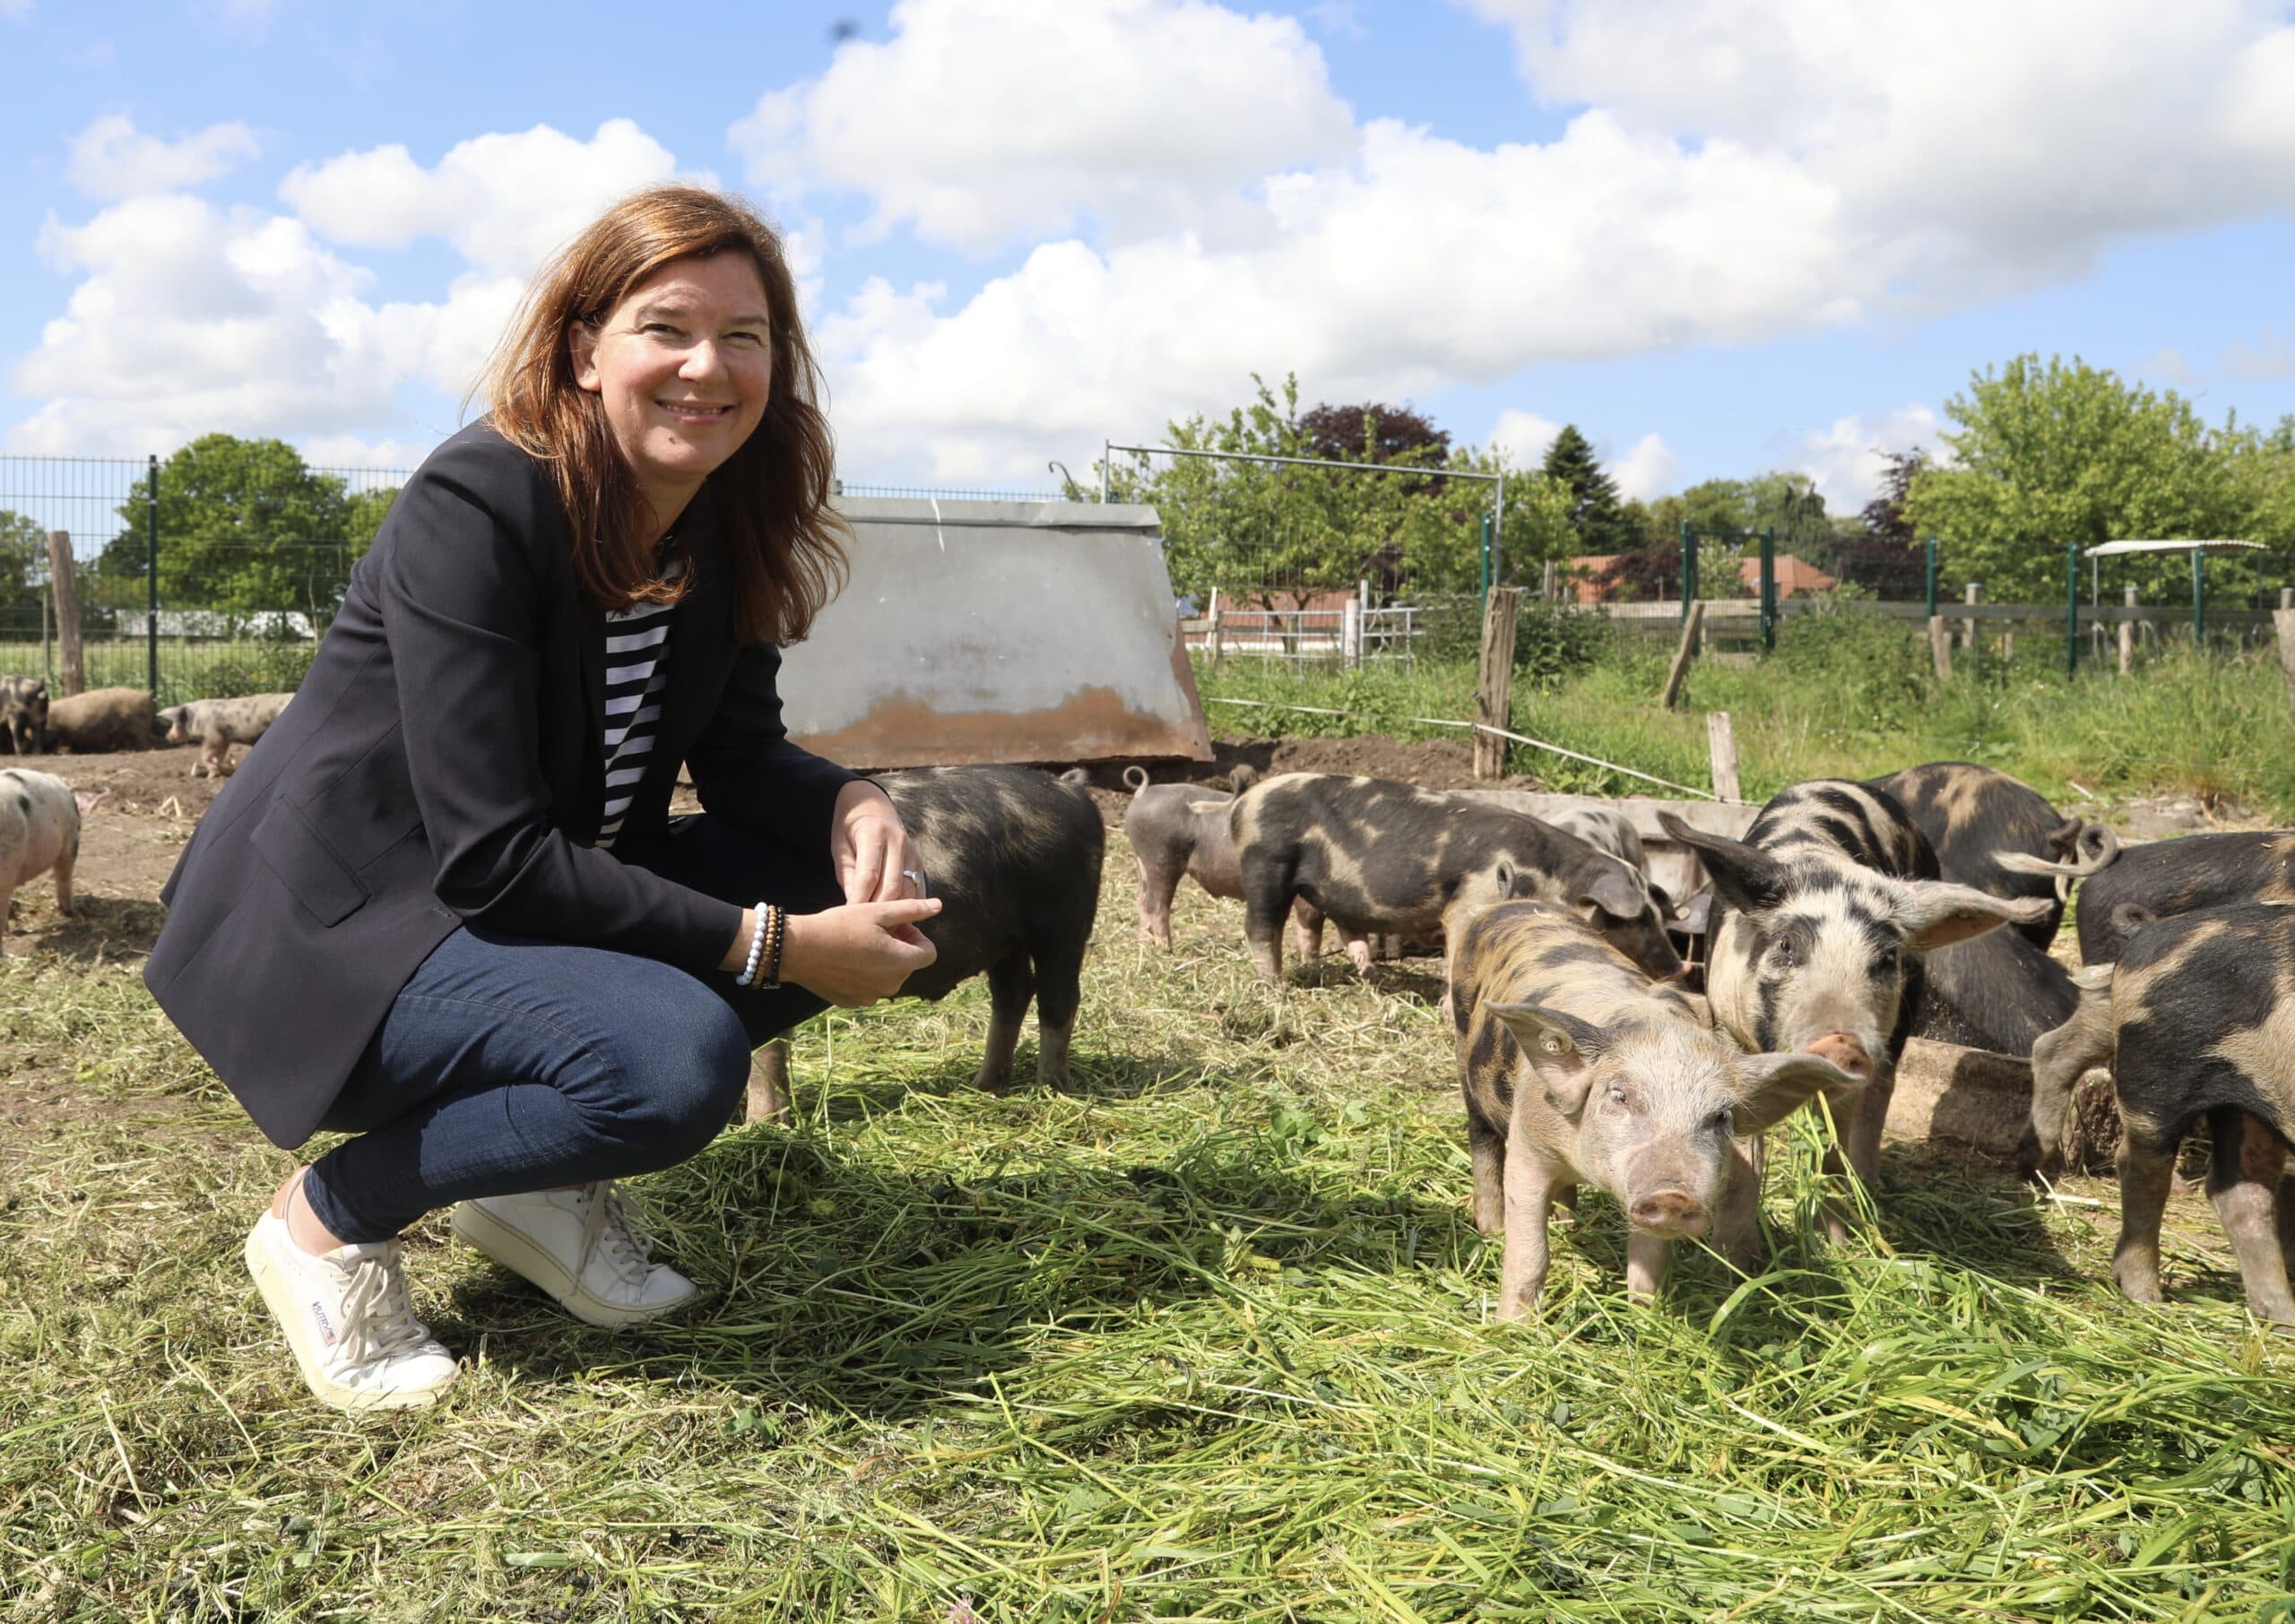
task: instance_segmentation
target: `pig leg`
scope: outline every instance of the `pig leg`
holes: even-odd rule
[[[13,897],[13,885],[12,882],[4,886],[0,886],[0,957],[5,957],[5,935]]]
[[[1035,978],[1026,953],[1019,953],[990,967],[987,972],[992,1001],[992,1015],[985,1050],[974,1084],[985,1092],[1002,1093],[1009,1088],[1014,1054],[1020,1035],[1022,1024],[1035,992]]]
[[[54,868],[58,913],[68,918],[73,914],[73,877],[78,852],[78,842],[76,834],[61,850]]]
[[[2227,1109],[2210,1113],[2213,1144],[2208,1179],[2210,1198],[2238,1258],[2251,1312],[2260,1320],[2295,1324],[2295,1296],[2291,1296],[2289,1274],[2279,1241],[2274,1207],[2276,1192],[2287,1162],[2285,1148],[2267,1127],[2247,1113]]]
[[[228,775],[228,758],[230,748],[230,741],[218,734],[210,734],[204,739],[200,763],[195,767],[195,775],[198,775],[198,768],[204,768],[207,777],[219,777]]]
[[[2295,1171],[2282,1177],[2277,1192],[2275,1213],[2279,1239],[2283,1258],[2291,1274],[2295,1275]]]
[[[1151,866],[1148,860],[1135,851],[1135,860],[1139,871],[1138,902],[1142,933],[1166,949],[1172,946],[1170,910],[1183,871],[1162,863]]]
[[[1479,1233],[1489,1237],[1503,1232],[1505,1136],[1485,1128],[1470,1115],[1468,1128],[1473,1178],[1473,1211],[1475,1226]]]
[[[2044,1177],[2053,1179],[2062,1172],[2065,1161],[2064,1134],[2072,1100],[2079,1079],[2091,1067],[2110,1064],[2114,1050],[2115,1030],[2109,992],[2085,994],[2070,1019],[2035,1041],[2031,1060],[2033,1093],[2029,1137],[2019,1146],[2019,1158]]]
[[[1627,1251],[1627,1288],[1630,1300],[1645,1304],[1654,1301],[1662,1288],[1671,1260],[1673,1246],[1671,1240],[1636,1230],[1629,1230]]]
[[[2123,1222],[2115,1251],[2113,1274],[2126,1296],[2140,1304],[2161,1302],[2159,1242],[2161,1220],[2173,1180],[2177,1137],[2169,1136],[2163,1145],[2149,1138],[2150,1127],[2128,1117],[2123,1105],[2125,1129],[2118,1158]]]
[[[1282,924],[1293,899],[1286,887],[1277,876],[1247,874],[1245,884],[1245,933],[1250,952],[1260,980],[1270,984],[1280,984],[1283,957]]]
[[[1510,1135],[1504,1160],[1504,1238],[1497,1318],[1503,1322],[1520,1318],[1537,1308],[1550,1266],[1548,1228],[1555,1176],[1551,1167],[1529,1147],[1528,1135]]]
[[[1294,900],[1293,910],[1295,950],[1303,961],[1310,961],[1321,956],[1326,917],[1303,896]]]
[[[1891,1076],[1878,1075],[1844,1101],[1838,1096],[1832,1096],[1840,1144],[1824,1156],[1824,1170],[1836,1175],[1845,1170],[1852,1171],[1868,1194],[1877,1198],[1877,1174],[1881,1138],[1893,1084]],[[1836,1245],[1847,1241],[1854,1204],[1845,1194],[1827,1201],[1824,1220],[1829,1240]]]
[[[1035,960],[1039,1040],[1037,1071],[1040,1084],[1061,1093],[1073,1090],[1069,1058],[1070,1036],[1080,1002],[1081,956],[1038,953]]]
[[[789,1046],[785,1038],[773,1040],[755,1053],[746,1094],[746,1121],[752,1122],[778,1119],[786,1115],[788,1100],[788,1073]]]
[[[1762,1259],[1762,1239],[1758,1226],[1761,1174],[1747,1147],[1733,1142],[1729,1150],[1730,1163],[1727,1188],[1719,1206],[1715,1232],[1715,1245],[1733,1268],[1742,1274],[1752,1274]],[[1758,1139],[1750,1149],[1759,1150]]]
[[[1372,938],[1363,932],[1342,931],[1347,956],[1358,975],[1367,975],[1374,956]]]

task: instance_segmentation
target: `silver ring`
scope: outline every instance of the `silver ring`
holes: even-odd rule
[[[922,869],[905,869],[901,871],[904,878],[914,885],[920,896],[925,894],[928,885],[926,874]]]

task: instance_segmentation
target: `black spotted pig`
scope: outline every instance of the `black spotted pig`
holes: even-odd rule
[[[1629,816],[1616,808],[1605,807],[1574,807],[1562,810],[1547,820],[1555,826],[1620,859],[1647,875],[1649,868],[1646,851],[1639,832]]]
[[[4,922],[7,908],[17,887],[45,872],[54,872],[59,913],[68,916],[73,912],[72,879],[79,850],[82,816],[103,798],[75,790],[54,775],[27,769],[0,769],[0,954],[4,954]]]
[[[230,773],[230,756],[233,745],[252,745],[261,738],[293,698],[292,693],[276,693],[225,698],[198,700],[167,708],[160,713],[167,724],[166,742],[178,746],[197,739],[203,746],[200,758],[192,768],[192,775],[225,776]]]
[[[2120,852],[2117,835],[2105,825],[2062,814],[2034,790],[1996,769],[1963,762],[1941,762],[1915,766],[1868,782],[1868,787],[1896,799],[1935,851],[1941,877],[2006,898],[2044,897],[2050,902],[2048,913],[2016,932],[2042,950],[2051,946],[2065,906],[2057,894],[2063,882],[2097,873],[2112,863]]]
[[[2209,1195],[2239,1263],[2250,1310],[2265,1322],[2295,1323],[2279,1200],[2295,1119],[2295,909],[2252,902],[2156,920],[2129,935],[2116,964],[2091,965],[2079,973],[2082,998],[2072,1020],[2040,1041],[2034,1052],[2034,1127],[2048,1165],[2061,1166],[2061,1139],[2073,1085],[2091,1065],[2110,1065],[2122,1128],[2119,1159],[2122,1225],[2114,1257],[2114,1276],[2126,1297],[2142,1303],[2161,1302],[2160,1232],[2178,1150],[2186,1132],[2204,1119],[2212,1132]]]
[[[1069,1044],[1080,999],[1080,973],[1099,903],[1105,834],[1080,769],[1056,778],[1028,768],[986,765],[923,769],[878,775],[917,849],[931,895],[943,900],[943,911],[917,927],[936,946],[937,959],[905,981],[896,996],[937,1000],[975,975],[988,977],[992,1011],[986,1050],[975,1077],[976,1086],[995,1092],[1008,1087],[1023,1020],[1033,998],[1039,1015],[1038,1080],[1055,1090],[1070,1087]],[[768,1045],[763,1080],[752,1080],[749,1119],[779,1114],[786,1088],[786,1044]]]
[[[2278,830],[2198,834],[2152,842],[2125,851],[2111,867],[2086,880],[2081,890],[2077,929],[2083,962],[2089,964],[2110,963],[2121,956],[2126,941],[2152,920],[2243,903],[2295,903],[2295,832]]]
[[[1477,1228],[1505,1235],[1498,1317],[1513,1320],[1536,1308],[1548,1268],[1547,1225],[1552,1205],[1588,1183],[1612,1195],[1628,1219],[1628,1293],[1647,1300],[1663,1285],[1674,1239],[1714,1232],[1718,1246],[1742,1267],[1757,1242],[1758,1180],[1736,1139],[1761,1132],[1822,1089],[1852,1089],[1853,1081],[1825,1059],[1801,1052],[1746,1055],[1699,1015],[1690,998],[1671,983],[1655,982],[1570,912],[1543,903],[1509,903],[1485,911],[1467,926],[1451,958],[1450,999],[1468,1123]]]
[[[1255,769],[1242,764],[1230,771],[1231,793],[1189,784],[1152,785],[1143,770],[1135,765],[1125,770],[1124,780],[1134,792],[1123,821],[1139,873],[1138,903],[1143,933],[1164,947],[1171,946],[1170,909],[1182,878],[1191,878],[1211,896],[1240,900],[1244,891],[1229,824],[1231,802],[1259,780]],[[1294,905],[1297,948],[1303,957],[1315,957],[1321,951],[1323,920],[1303,898]],[[1362,934],[1341,931],[1357,971],[1368,970],[1371,945]]]
[[[1843,1160],[1872,1190],[1897,1058],[1921,1016],[1926,998],[1922,956],[2007,923],[2025,924],[2045,917],[2053,898],[2005,899],[1940,879],[1934,851],[1903,807],[1886,792],[1846,781],[1816,781],[1788,787],[1766,804],[1742,842],[1701,832],[1668,812],[1659,816],[1671,836],[1697,853],[1712,879],[1717,899],[1706,942],[1707,990],[1715,1022],[1750,1051],[1797,1050],[1820,1054],[1864,1085],[1835,1103],[1844,1143],[1827,1153],[1827,1170],[1838,1171]],[[1846,1233],[1846,1215],[1837,1204],[1827,1214],[1828,1229],[1837,1240]]]
[[[1646,877],[1615,857],[1533,817],[1483,802],[1378,779],[1294,773],[1269,779],[1235,799],[1229,819],[1244,883],[1247,940],[1262,979],[1279,980],[1282,963],[1281,920],[1297,897],[1348,930],[1425,936],[1442,927],[1449,942],[1478,909],[1517,897],[1552,900],[1581,913],[1606,938],[1653,975],[1677,975],[1683,965],[1666,932],[1663,913]]]
[[[39,753],[46,730],[50,700],[45,679],[25,676],[0,676],[0,724],[4,724],[12,750],[17,756]]]

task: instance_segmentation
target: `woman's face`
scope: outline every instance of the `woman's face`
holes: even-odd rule
[[[757,267],[747,253],[730,252],[672,262],[640,282],[595,326],[576,321],[567,330],[576,384],[599,396],[613,434],[663,524],[672,521],[709,475],[743,445],[762,419],[772,382],[770,312]]]

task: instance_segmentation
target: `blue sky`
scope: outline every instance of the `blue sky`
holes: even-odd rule
[[[1103,439],[1156,439],[1168,418],[1242,401],[1251,375],[1297,370],[1308,400],[1407,399],[1454,433],[1532,459],[1558,422],[1581,424],[1637,495],[1771,467],[1806,469],[1840,508],[1866,498],[1879,452],[1927,439],[1972,369],[2029,350],[2066,352],[2266,422],[2295,409],[2295,315],[2286,307],[2295,182],[2295,34],[2283,6],[2199,0],[2178,4],[1776,0],[1467,0],[1248,8],[1193,0],[908,0],[902,5],[535,6],[413,0],[348,10],[291,0],[95,6],[0,0],[0,48],[13,68],[0,121],[13,162],[0,171],[0,447],[14,452],[141,455],[212,429],[286,436],[324,462],[411,461],[457,422],[461,387],[533,264],[609,196],[676,174],[742,186],[791,228],[850,479],[1044,485],[1050,457],[1082,471]]]

